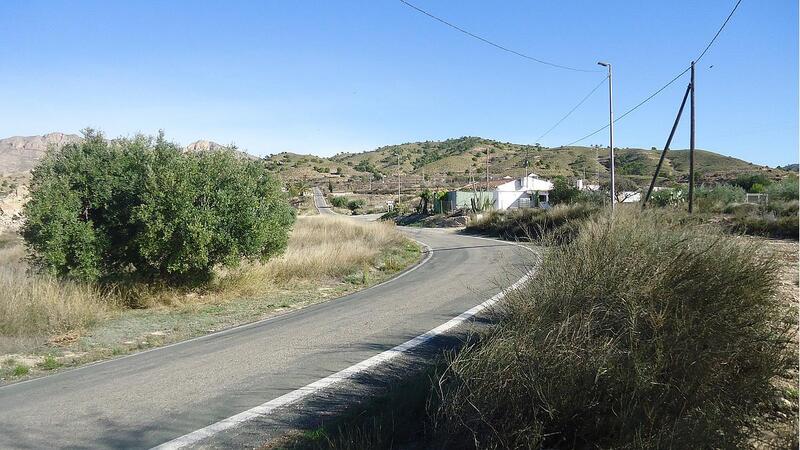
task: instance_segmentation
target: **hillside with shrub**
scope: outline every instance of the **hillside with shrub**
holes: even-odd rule
[[[608,177],[609,158],[607,148],[602,146],[547,147],[503,142],[477,137],[463,137],[441,141],[426,141],[387,146],[361,153],[341,153],[329,158],[283,153],[266,157],[275,171],[288,178],[329,178],[334,174],[346,178],[365,179],[371,176],[375,180],[394,176],[398,170],[398,153],[400,157],[400,171],[405,175],[449,180],[453,183],[466,182],[473,176],[479,179],[485,175],[487,151],[489,155],[489,172],[492,177],[519,176],[527,169],[546,178],[558,177],[595,179],[598,172],[601,179]],[[700,181],[718,181],[731,180],[741,173],[758,172],[772,179],[778,179],[788,174],[786,170],[757,165],[735,158],[704,150],[697,150],[695,163]],[[630,178],[639,185],[645,185],[654,172],[661,152],[655,149],[620,148],[616,152],[618,174]],[[667,155],[658,185],[664,185],[685,181],[688,175],[688,150],[671,150]]]

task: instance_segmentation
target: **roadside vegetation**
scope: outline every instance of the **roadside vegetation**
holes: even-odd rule
[[[576,233],[581,221],[599,213],[603,208],[590,203],[575,203],[558,205],[548,209],[531,208],[511,210],[507,212],[493,211],[484,214],[469,224],[466,228],[466,232],[484,234],[510,240],[521,240],[538,239],[547,234],[554,236],[560,239],[567,240]]]
[[[739,176],[733,183],[697,187],[695,194],[695,212],[691,215],[686,214],[687,192],[685,188],[673,188],[660,190],[653,193],[648,207],[686,222],[716,224],[723,230],[735,235],[744,234],[783,239],[798,239],[800,223],[798,219],[798,179],[796,175],[790,175],[779,181],[774,181],[757,174]],[[551,193],[551,199],[555,207],[548,209],[523,209],[504,211],[491,211],[476,215],[466,229],[467,232],[482,233],[513,240],[537,239],[545,233],[558,232],[568,238],[580,221],[604,211],[603,204],[605,197],[596,193],[581,192],[557,177],[554,181],[555,188]],[[746,203],[747,192],[754,190],[763,195],[761,201],[754,203]],[[640,203],[618,204],[619,209],[639,209]]]
[[[712,186],[701,186],[696,190],[695,203],[698,216],[709,221],[717,221],[727,230],[737,234],[741,233],[776,238],[797,240],[800,233],[798,218],[798,177],[792,174],[779,181],[773,181],[759,174],[748,174],[740,176],[730,184],[720,184]],[[688,193],[684,188],[673,188],[653,193],[652,202],[653,206],[662,208],[685,209]],[[763,195],[758,203],[746,203],[746,193]]]
[[[623,448],[797,448],[797,277],[785,291],[778,277],[782,270],[796,274],[796,253],[786,269],[778,266],[780,260],[757,240],[727,236],[717,225],[685,220],[664,210],[641,211],[620,209],[614,219],[603,213],[583,220],[570,241],[556,240],[546,234],[543,239],[549,246],[531,282],[508,295],[496,312],[499,324],[425,375],[427,381],[394,386],[386,398],[402,397],[399,405],[410,405],[413,416],[380,399],[323,428],[293,438],[286,448]]]
[[[257,261],[245,263],[234,269],[217,268],[212,281],[202,286],[170,286],[137,284],[124,290],[110,289],[96,283],[62,280],[49,275],[31,274],[24,258],[25,253],[20,239],[12,235],[4,235],[4,246],[0,251],[0,288],[11,295],[0,296],[0,361],[11,361],[0,368],[0,378],[13,379],[16,367],[22,365],[39,372],[47,368],[41,364],[50,356],[61,365],[74,365],[124,354],[182,340],[334,298],[382,282],[420,259],[420,251],[416,244],[405,239],[392,224],[364,223],[342,218],[318,216],[301,216],[297,220],[284,253],[263,263]]]
[[[30,200],[25,207],[26,219],[21,235],[8,231],[0,236],[0,324],[0,381],[119,355],[174,342],[329,299],[381,282],[419,260],[419,248],[388,223],[361,223],[344,218],[296,215],[287,195],[259,161],[242,158],[227,150],[187,153],[160,137],[110,141],[89,130],[84,140],[51,154],[34,170]]]

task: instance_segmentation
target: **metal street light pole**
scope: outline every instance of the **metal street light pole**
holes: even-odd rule
[[[398,153],[397,152],[398,164],[397,174],[398,178],[398,196],[397,207],[401,206],[400,205],[401,197],[401,182],[400,163],[401,165],[400,158],[400,154]]]
[[[607,67],[608,71],[609,103],[609,137],[610,159],[610,179],[611,203],[612,213],[613,211],[616,200],[615,183],[615,163],[613,139],[613,92],[612,71],[612,67],[611,63],[603,62],[598,62],[599,65]]]

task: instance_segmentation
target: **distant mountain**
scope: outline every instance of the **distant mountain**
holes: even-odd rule
[[[796,172],[800,171],[800,164],[794,163],[796,164],[788,164],[784,166],[779,166],[776,168],[783,170],[792,172]]]
[[[202,152],[222,150],[231,148],[231,147],[222,145],[212,141],[204,140],[199,140],[189,144],[184,147],[184,150],[188,152]],[[258,157],[234,148],[232,149],[238,156],[250,159],[259,159]]]
[[[374,179],[384,175],[393,176],[398,170],[398,154],[400,158],[399,170],[404,176],[411,175],[428,179],[443,179],[456,183],[474,178],[483,179],[486,172],[486,153],[489,152],[489,173],[491,178],[516,177],[526,172],[533,172],[544,177],[565,176],[571,178],[607,178],[610,166],[607,148],[573,146],[548,148],[534,145],[515,144],[476,137],[464,137],[442,141],[426,141],[387,146],[363,153],[342,153],[329,158],[283,153],[266,158],[275,171],[287,178],[311,178],[329,176],[335,169],[342,168],[343,177],[368,178],[371,173]],[[787,174],[784,170],[761,166],[739,159],[704,150],[696,150],[695,164],[699,180],[712,182],[731,179],[742,173],[762,172],[773,178],[781,178]],[[640,185],[648,183],[658,162],[660,151],[655,149],[621,148],[616,150],[616,171],[618,175]],[[688,177],[688,150],[673,150],[668,153],[662,169],[659,183],[684,182]]]
[[[83,138],[79,135],[54,132],[39,136],[16,136],[0,140],[0,174],[24,173],[31,170],[45,154],[49,148],[59,148],[72,143],[80,142]],[[220,150],[228,147],[212,141],[204,140],[198,140],[184,147],[187,152],[198,152]],[[258,158],[240,150],[233,150],[240,156],[253,159]]]
[[[50,146],[58,148],[71,143],[78,142],[82,139],[79,135],[54,132],[39,136],[16,136],[4,139],[0,139],[0,173],[14,173],[25,172],[33,168],[38,160],[42,158]]]

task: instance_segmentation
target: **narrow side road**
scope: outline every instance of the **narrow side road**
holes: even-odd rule
[[[396,280],[351,295],[266,320],[189,341],[0,388],[0,448],[150,448],[232,416],[358,363],[438,326],[496,294],[504,286],[521,277],[530,254],[508,243],[478,239],[440,230],[410,229],[408,235],[432,248],[429,261]]]

